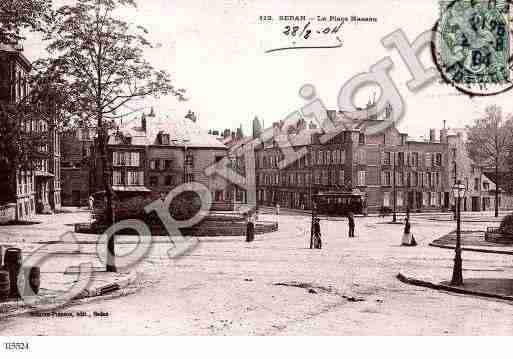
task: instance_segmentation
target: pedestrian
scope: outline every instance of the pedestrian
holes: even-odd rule
[[[276,213],[278,217],[280,214],[280,207],[279,203],[276,203]]]
[[[352,212],[351,211],[347,213],[348,220],[349,232],[349,236],[350,238],[354,238],[355,237],[354,233],[355,225],[354,216]]]
[[[89,202],[89,210],[91,210],[91,212],[94,208],[94,197],[91,195],[88,200]]]
[[[402,241],[401,245],[404,246],[416,246],[417,244],[413,235],[411,231],[411,225],[408,218],[406,218],[406,219]]]
[[[254,239],[254,225],[252,215],[251,213],[248,213],[246,217],[247,218],[246,231],[246,242],[252,242]]]
[[[321,231],[320,226],[320,219],[317,217],[314,218],[313,229],[313,234],[314,248],[317,249],[322,249]]]

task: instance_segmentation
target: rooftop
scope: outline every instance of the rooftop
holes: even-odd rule
[[[160,145],[157,141],[157,135],[160,133],[169,134],[170,140],[169,146],[180,147],[196,147],[219,148],[225,149],[227,147],[214,136],[209,134],[204,130],[195,122],[186,118],[171,118],[169,117],[161,118],[146,116],[146,132],[142,127],[142,122],[140,118],[136,118],[120,126],[119,131],[127,137],[131,137],[133,145],[149,146],[154,145]],[[109,140],[109,144],[117,144],[113,135]]]

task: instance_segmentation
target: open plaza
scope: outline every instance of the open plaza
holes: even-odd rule
[[[454,231],[456,226],[449,213],[411,214],[411,228],[418,243],[416,247],[400,246],[404,225],[390,223],[391,218],[378,216],[356,217],[356,237],[348,238],[346,218],[321,218],[322,250],[308,250],[310,234],[310,214],[303,212],[282,210],[278,217],[272,208],[260,208],[259,220],[279,221],[279,231],[256,236],[254,243],[245,243],[243,237],[203,237],[187,254],[173,258],[169,256],[170,244],[165,238],[155,237],[152,249],[142,261],[131,269],[137,273],[137,278],[130,286],[131,294],[114,297],[96,297],[89,301],[76,301],[58,310],[59,316],[47,317],[27,314],[10,316],[0,321],[0,333],[6,335],[333,335],[513,335],[513,307],[510,301],[442,291],[406,284],[396,278],[398,274],[438,283],[451,280],[454,250],[431,246],[432,242]],[[33,225],[0,227],[0,234],[14,245],[34,250],[69,230],[74,223],[89,221],[89,211],[65,208],[62,214],[36,217]],[[75,276],[65,273],[65,267],[87,262],[100,265],[96,252],[96,234],[74,234],[81,247],[78,253],[73,244],[48,247],[49,251],[58,250],[59,258],[42,265],[42,292],[73,281]],[[463,275],[465,283],[472,285],[479,281],[492,285],[500,278],[504,291],[513,287],[513,269],[510,255],[465,250],[465,236],[463,242]],[[469,213],[462,213],[462,231],[484,231],[486,226],[497,226],[496,220],[491,212],[480,212],[478,217]],[[119,253],[129,252],[137,242],[121,235],[117,239]],[[507,252],[508,246],[501,246],[500,250]]]

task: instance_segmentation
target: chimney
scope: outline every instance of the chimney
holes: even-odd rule
[[[385,120],[390,120],[392,117],[393,113],[393,109],[390,103],[388,103],[385,109]]]
[[[196,122],[197,121],[197,117],[196,117],[195,113],[190,110],[189,110],[185,117],[186,118],[192,121],[192,122]]]
[[[141,118],[141,125],[142,131],[146,132],[147,130],[147,123],[146,116],[143,112],[143,114]]]
[[[444,128],[445,129],[440,130],[440,142],[443,143],[448,143],[448,130]]]
[[[436,130],[434,129],[430,129],[429,132],[429,142],[432,143],[436,141]]]
[[[401,138],[401,145],[403,146],[407,144],[408,136],[408,134],[402,133],[400,134]]]
[[[306,122],[304,118],[302,118],[298,121],[297,128],[299,132],[305,129],[306,129],[307,125],[306,127]]]

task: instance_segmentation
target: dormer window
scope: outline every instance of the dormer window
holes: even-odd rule
[[[169,145],[170,143],[170,135],[166,133],[162,132],[158,132],[160,133],[157,136],[157,141],[159,145]]]

